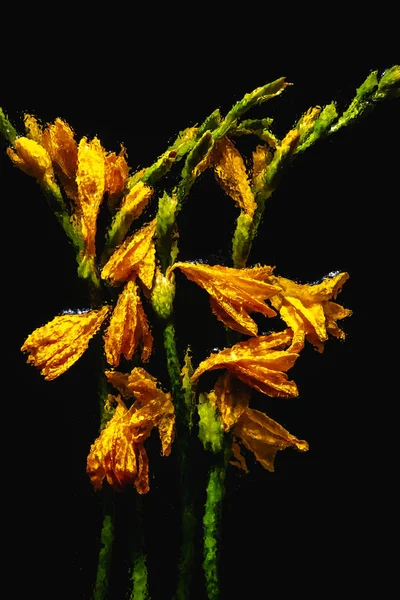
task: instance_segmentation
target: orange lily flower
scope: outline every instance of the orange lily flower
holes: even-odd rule
[[[272,334],[268,336],[261,336],[238,343],[231,347],[209,356],[206,360],[202,361],[191,377],[193,382],[202,374],[207,371],[221,368],[226,369],[248,385],[267,395],[274,397],[296,397],[298,393],[297,387],[294,381],[289,381],[285,372],[293,365],[299,355],[290,349],[284,349],[292,342],[292,333],[289,329],[282,332]]]
[[[352,314],[351,310],[345,308],[330,300],[337,296],[345,282],[349,277],[348,273],[344,272],[324,279],[321,283],[312,285],[304,284],[297,284],[287,278],[271,276],[269,280],[275,285],[280,287],[282,291],[271,299],[271,303],[279,311],[282,318],[293,331],[292,351],[298,352],[303,348],[305,339],[312,343],[318,351],[322,352],[324,347],[323,342],[328,339],[328,333],[340,339],[345,339],[345,334],[337,325],[336,321]]]
[[[179,268],[187,277],[205,289],[209,294],[212,311],[227,327],[248,335],[256,336],[258,332],[257,325],[250,316],[249,312],[258,312],[269,317],[277,315],[264,301],[279,292],[281,288],[271,283],[270,278],[274,267],[262,266],[250,268],[238,269],[221,266],[211,266],[203,264],[176,262],[171,269]]]
[[[134,281],[129,281],[120,295],[111,317],[109,326],[104,336],[106,357],[109,364],[115,367],[119,365],[121,353],[127,360],[131,359],[139,344],[143,345],[141,355],[142,361],[148,360],[152,350],[153,338],[150,332],[148,322],[139,297],[137,293],[137,287]]]
[[[106,372],[108,380],[126,397],[136,397],[129,410],[119,396],[115,400],[118,405],[115,413],[92,446],[87,461],[87,471],[95,490],[102,488],[104,477],[115,490],[120,491],[129,483],[134,484],[139,494],[144,494],[149,491],[148,460],[143,443],[149,436],[154,427],[158,428],[162,446],[162,453],[165,457],[170,454],[172,442],[174,437],[174,409],[170,394],[164,392],[158,388],[156,379],[141,368],[135,368],[128,374],[113,372]]]
[[[111,285],[117,285],[129,280],[135,272],[147,288],[151,289],[153,279],[155,270],[155,247],[153,239],[156,229],[156,218],[151,223],[143,227],[132,236],[126,239],[112,255],[104,267],[101,273],[101,277],[110,281]]]
[[[99,329],[110,308],[105,306],[98,310],[93,310],[86,312],[74,314],[66,314],[56,317],[48,323],[32,332],[25,341],[21,349],[29,353],[28,362],[40,369],[46,380],[53,380],[63,373],[80,358],[87,348],[90,340]]]

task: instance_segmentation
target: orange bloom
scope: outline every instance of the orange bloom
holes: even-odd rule
[[[290,349],[284,350],[292,342],[292,333],[289,329],[281,332],[254,338],[238,343],[215,354],[211,354],[206,360],[202,361],[192,376],[192,382],[206,371],[223,368],[228,370],[246,384],[269,396],[278,397],[296,397],[298,393],[297,387],[294,381],[289,381],[286,374],[287,370],[292,367],[299,355]]]
[[[102,270],[101,277],[109,280],[112,285],[117,285],[126,281],[136,273],[149,290],[151,287],[155,269],[155,248],[153,238],[156,228],[156,218],[151,223],[143,227],[132,236],[126,239],[112,255]]]
[[[12,148],[7,148],[7,153],[14,164],[25,173],[36,178],[38,182],[44,182],[51,184],[54,180],[54,176],[51,159],[46,150],[40,144],[33,140],[26,137],[20,137],[15,140],[14,144],[16,152]]]
[[[352,314],[351,310],[343,308],[342,306],[331,301],[340,292],[343,285],[349,277],[348,273],[343,272],[331,277],[325,278],[321,283],[313,285],[303,284],[297,284],[290,280],[280,277],[270,276],[270,281],[281,288],[281,292],[271,299],[271,303],[279,311],[282,318],[294,332],[292,350],[297,352],[303,348],[305,339],[312,343],[318,351],[322,352],[324,347],[323,342],[328,339],[328,333],[340,339],[345,339],[345,334],[337,325],[336,321],[344,318]]]
[[[300,451],[307,451],[309,447],[306,441],[298,439],[276,422],[263,413],[257,410],[247,408],[240,417],[233,430],[234,438],[238,438],[243,445],[249,450],[253,452],[256,458],[264,468],[272,472],[274,471],[274,462],[277,451],[292,447]],[[237,461],[230,461],[236,466],[248,471],[244,458],[240,453],[240,449],[238,443],[234,440],[232,448],[234,457]]]
[[[221,416],[221,420],[223,425],[224,431],[229,431],[237,422],[248,407],[251,394],[251,388],[240,381],[231,372],[227,372],[220,376],[217,381],[213,390],[208,394],[208,398],[218,409]]]
[[[141,343],[142,351],[141,355],[142,361],[148,360],[152,350],[153,338],[150,332],[147,320],[139,297],[137,293],[137,287],[133,281],[129,281],[120,295],[111,317],[109,326],[104,336],[106,357],[108,363],[115,367],[119,365],[121,353],[129,361]]]
[[[46,380],[53,380],[63,373],[78,360],[87,348],[90,340],[100,327],[108,312],[109,308],[105,305],[102,309],[75,314],[66,314],[56,317],[48,323],[32,332],[25,341],[21,349],[29,353],[28,362],[40,369]]]
[[[201,264],[178,262],[173,265],[172,269],[179,268],[190,279],[205,289],[210,295],[210,302],[213,313],[228,327],[245,334],[256,336],[258,332],[256,324],[248,313],[257,312],[270,317],[277,314],[264,301],[280,291],[280,287],[270,283],[270,276],[274,267],[265,266],[237,269],[221,266],[212,266]]]
[[[140,368],[134,368],[130,374],[126,374],[115,372],[106,372],[109,381],[127,397],[135,396],[135,400],[129,410],[119,396],[115,399],[118,405],[115,413],[92,446],[87,461],[87,471],[93,485],[96,490],[101,488],[104,478],[115,490],[120,491],[129,483],[133,483],[139,493],[143,494],[149,492],[148,463],[147,455],[143,445],[154,427],[158,428],[162,446],[162,453],[165,457],[170,454],[172,442],[174,437],[174,409],[170,394],[164,392],[158,388],[156,379]]]
[[[248,216],[252,218],[256,208],[256,203],[250,185],[248,178],[244,161],[240,153],[230,139],[225,136],[214,145],[209,160],[212,164],[217,181],[227,195],[229,195]]]

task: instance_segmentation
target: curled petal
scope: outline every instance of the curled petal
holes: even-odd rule
[[[34,116],[29,114],[24,114],[24,122],[26,133],[26,137],[42,145],[42,139],[43,133],[41,125],[38,121]]]
[[[224,368],[248,385],[267,395],[275,397],[296,397],[298,393],[297,386],[293,381],[289,381],[285,372],[293,365],[299,355],[289,350],[280,349],[290,345],[292,338],[292,333],[289,329],[284,332],[253,338],[237,344],[218,353],[210,355],[206,360],[202,361],[192,376],[192,380],[196,380],[201,374],[209,370]]]
[[[231,197],[245,213],[252,217],[256,208],[256,204],[249,182],[243,158],[231,140],[225,136],[215,144],[212,153],[212,161],[216,178],[219,184],[227,195]]]
[[[105,156],[105,189],[111,196],[119,194],[123,192],[129,173],[129,168],[126,159],[126,151],[123,146],[118,156],[114,153],[110,153]]]
[[[147,360],[151,354],[153,339],[149,329],[148,323],[137,292],[137,288],[134,282],[130,281],[126,285],[119,297],[110,320],[110,323],[104,337],[106,358],[108,363],[115,367],[118,367],[122,353],[126,359],[130,360],[140,344],[142,345],[142,360]]]
[[[105,189],[105,153],[98,139],[96,137],[88,143],[87,138],[82,138],[79,144],[78,151],[78,166],[76,180],[78,188],[78,209],[81,225],[82,234],[85,241],[85,253],[91,256],[95,256],[95,247],[96,225],[97,217],[104,193]]]
[[[132,236],[126,239],[125,241],[113,254],[102,270],[101,277],[109,280],[112,284],[116,285],[129,279],[134,272],[138,272],[151,247],[156,225],[156,218],[151,223],[143,227],[136,233]],[[149,277],[146,273],[145,279],[148,284]]]
[[[251,388],[245,385],[230,373],[228,372],[220,377],[219,377],[212,392],[208,396],[210,401],[214,403],[218,408],[221,415],[221,418],[225,431],[228,431],[238,420],[243,413],[248,407],[251,393]]]
[[[349,277],[348,273],[344,272],[331,277],[325,278],[321,283],[312,285],[304,284],[298,284],[286,278],[271,276],[270,280],[275,284],[281,287],[281,292],[271,299],[271,303],[279,311],[282,318],[294,332],[292,349],[297,352],[303,347],[305,338],[311,343],[322,353],[324,347],[323,344],[328,338],[329,333],[344,340],[345,334],[337,325],[336,321],[351,315],[351,311],[331,301],[331,299],[336,297],[345,282]]]
[[[133,441],[132,432],[128,424],[129,418],[129,412],[121,399],[117,397],[118,406],[112,418],[107,424],[91,447],[87,460],[87,472],[95,490],[101,489],[104,478],[116,491],[120,491],[129,483],[135,484],[138,474],[138,447]]]
[[[190,279],[206,290],[210,296],[210,302],[214,315],[227,326],[246,335],[257,335],[257,325],[248,313],[258,312],[266,316],[275,316],[276,314],[264,301],[278,293],[281,288],[268,281],[274,268],[267,266],[239,269],[220,266],[212,266],[201,264],[176,262],[171,270],[178,268]]]
[[[264,468],[270,471],[274,472],[274,461],[277,451],[292,447],[300,451],[308,451],[308,445],[306,441],[298,439],[276,422],[263,413],[259,411],[248,408],[242,415],[233,430],[234,436],[238,438],[247,449],[253,452],[256,458]],[[234,456],[241,464],[239,465],[247,471],[246,467],[240,460],[238,453],[238,448],[235,448]]]
[[[98,310],[94,310],[83,313],[60,315],[45,325],[35,330],[26,340],[20,350],[29,352],[28,363],[33,363],[35,367],[39,368],[47,380],[53,380],[64,372],[77,361],[87,348],[91,338],[99,329],[108,312],[109,308],[105,306]]]
[[[169,455],[174,435],[174,427],[175,421],[174,408],[170,394],[162,391],[158,386],[157,380],[142,368],[138,367],[132,370],[130,374],[125,374],[114,371],[106,371],[107,380],[118,389],[125,398],[134,397],[135,401],[130,410],[129,424],[132,430],[135,442],[142,442],[150,433],[153,427],[158,427],[162,446],[163,455]]]
[[[72,128],[66,122],[61,119],[57,118],[53,124],[49,124],[43,134],[42,139],[42,144],[47,150],[51,158],[58,177],[68,197],[78,202],[78,189],[76,181],[77,168],[78,164],[78,148]]]

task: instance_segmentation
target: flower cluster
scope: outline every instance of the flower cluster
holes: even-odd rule
[[[85,351],[91,338],[103,327],[104,352],[108,365],[114,369],[119,367],[122,359],[148,361],[152,353],[153,338],[140,295],[150,298],[158,318],[167,319],[171,316],[177,270],[208,293],[212,312],[223,325],[248,338],[205,358],[189,376],[192,390],[203,373],[214,369],[222,372],[206,399],[214,407],[222,430],[232,436],[232,463],[247,470],[238,442],[252,452],[263,467],[273,471],[276,452],[290,446],[303,452],[308,446],[266,415],[250,407],[251,389],[272,397],[290,398],[298,396],[297,386],[287,375],[308,340],[321,353],[329,334],[342,339],[345,335],[336,322],[352,313],[334,301],[349,274],[342,273],[326,277],[318,285],[299,284],[274,274],[274,267],[265,265],[237,268],[200,263],[176,262],[177,244],[176,216],[183,193],[205,169],[212,169],[218,183],[240,209],[234,252],[245,263],[245,249],[250,242],[258,207],[275,186],[276,174],[318,117],[318,112],[304,119],[279,142],[264,121],[243,121],[241,126],[232,124],[230,137],[224,124],[218,126],[213,137],[196,127],[180,134],[177,145],[159,159],[156,168],[161,171],[187,153],[184,182],[160,200],[158,216],[137,230],[131,231],[131,224],[145,209],[155,190],[147,183],[155,170],[141,171],[130,177],[126,151],[123,147],[118,155],[106,152],[98,139],[83,138],[77,143],[70,125],[59,119],[43,128],[30,114],[25,117],[26,136],[18,138],[8,154],[15,165],[48,187],[60,186],[69,202],[69,219],[82,243],[79,261],[81,274],[98,267],[95,244],[99,209],[105,197],[113,215],[99,274],[104,289],[121,287],[113,307],[111,301],[96,309],[60,315],[31,334],[21,348],[29,354],[28,360],[50,381],[66,371]],[[109,395],[108,402],[115,405],[114,413],[92,446],[88,457],[87,470],[94,488],[99,489],[105,479],[117,491],[131,482],[141,494],[148,492],[148,461],[144,443],[154,426],[159,430],[163,455],[169,455],[174,435],[176,399],[161,389],[155,378],[141,367],[135,367],[129,374],[109,369],[105,375],[120,395]],[[249,131],[258,135],[264,143],[254,150],[251,173],[232,139]],[[268,318],[280,316],[287,328],[269,335],[259,335],[253,312]]]

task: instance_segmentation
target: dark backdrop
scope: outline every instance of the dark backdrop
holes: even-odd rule
[[[314,282],[331,271],[346,270],[351,276],[338,300],[355,313],[341,324],[348,335],[345,344],[331,338],[322,356],[307,347],[292,372],[301,393],[298,399],[284,400],[256,397],[254,403],[311,446],[304,455],[288,450],[278,455],[274,474],[265,471],[249,457],[249,475],[229,467],[222,530],[221,579],[225,598],[268,598],[272,594],[326,597],[326,590],[353,593],[376,584],[375,574],[386,524],[385,459],[382,455],[392,389],[385,393],[384,360],[395,307],[391,279],[395,248],[394,207],[398,200],[398,101],[389,101],[377,106],[369,117],[317,144],[296,160],[269,203],[248,264],[276,264],[276,273],[304,282]],[[77,279],[73,254],[34,181],[11,166],[2,143],[0,156],[4,243],[3,250],[3,375],[7,391],[3,394],[4,484],[10,503],[12,535],[10,548],[22,576],[17,588],[41,592],[41,597],[88,599],[95,574],[103,493],[93,494],[85,470],[86,455],[99,427],[96,391],[96,352],[91,348],[68,372],[54,382],[45,382],[36,370],[26,365],[19,348],[28,334],[64,310],[89,307],[86,292]],[[120,141],[126,145],[131,167],[150,165],[181,129],[199,122],[219,105],[223,114],[245,93],[282,75],[295,84],[280,97],[263,106],[262,114],[274,117],[278,134],[283,134],[309,106],[336,100],[342,109],[372,68],[382,71],[394,63],[393,56],[368,61],[357,57],[342,61],[257,61],[245,66],[226,55],[222,64],[194,61],[190,68],[176,67],[172,49],[166,49],[155,73],[140,56],[130,67],[115,60],[104,69],[89,56],[71,69],[39,74],[26,72],[3,91],[1,103],[19,131],[25,110],[48,122],[59,116],[68,121],[80,137],[98,135],[106,149],[118,151]],[[156,435],[149,440],[151,483],[147,512],[151,578],[155,583],[152,600],[171,598],[179,527],[175,478],[176,458],[160,459]],[[197,182],[180,217],[180,259],[229,264],[230,238],[236,213],[233,203],[219,191],[212,177],[206,174]],[[224,345],[224,330],[209,311],[206,296],[179,276],[180,349],[191,340],[196,365],[213,347]],[[129,566],[120,549],[113,567],[119,574]],[[120,505],[127,515],[133,497],[128,493]],[[153,365],[162,360],[161,349],[157,349]]]

